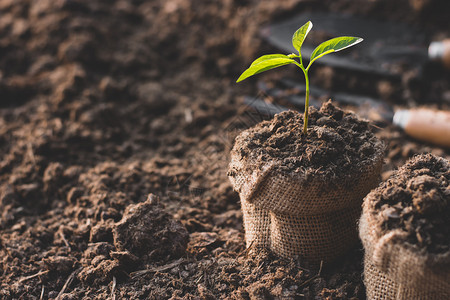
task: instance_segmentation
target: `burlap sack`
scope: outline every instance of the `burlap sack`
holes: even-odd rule
[[[247,246],[262,246],[268,248],[278,255],[289,258],[298,256],[306,259],[313,264],[332,261],[352,247],[358,239],[357,227],[356,223],[360,214],[362,200],[367,193],[378,184],[383,160],[383,146],[381,142],[376,145],[375,156],[366,160],[366,164],[352,174],[346,174],[331,181],[319,175],[315,176],[300,174],[284,174],[276,168],[275,162],[269,162],[261,169],[252,168],[255,164],[249,159],[243,159],[233,150],[231,156],[229,178],[235,190],[239,192],[242,206]]]
[[[439,255],[428,254],[404,243],[405,232],[398,230],[394,230],[384,235],[381,234],[381,228],[378,228],[368,204],[372,201],[373,193],[369,193],[364,201],[363,212],[360,221],[360,236],[365,249],[364,268],[364,282],[366,286],[367,299],[373,300],[386,299],[406,300],[435,299],[450,299],[450,253]]]

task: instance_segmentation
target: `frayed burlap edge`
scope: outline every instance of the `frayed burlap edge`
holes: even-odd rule
[[[364,200],[363,213],[361,217],[359,227],[361,240],[365,249],[364,270],[364,280],[366,287],[368,299],[450,299],[450,253],[435,255],[424,253],[411,245],[405,244],[405,233],[400,230],[394,230],[386,234],[381,234],[381,228],[377,228],[372,212],[369,208],[369,203],[374,200],[371,192]]]
[[[244,200],[241,200],[241,207],[243,214],[243,222],[245,233],[246,247],[262,247],[270,249],[270,216],[269,211],[260,208]]]

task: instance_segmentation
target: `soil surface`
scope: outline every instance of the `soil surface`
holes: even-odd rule
[[[354,114],[350,112],[345,112],[335,106],[329,101],[322,105],[320,109],[310,108],[307,134],[303,133],[303,114],[297,111],[288,111],[278,114],[270,121],[261,122],[236,138],[236,145],[240,146],[233,150],[242,158],[250,159],[255,164],[250,167],[262,169],[269,161],[280,161],[274,166],[287,174],[312,174],[322,176],[330,180],[356,173],[372,164],[373,155],[379,156],[382,151],[383,147],[379,140],[371,131],[368,122],[360,119]]]
[[[265,24],[287,18],[300,12],[329,10],[404,23],[426,29],[430,40],[448,37],[448,10],[442,9],[447,0],[408,1],[374,0],[361,5],[359,1],[248,1],[122,0],[102,1],[0,0],[0,299],[212,299],[223,298],[246,299],[290,298],[323,299],[364,299],[361,245],[334,265],[326,266],[319,275],[293,262],[275,258],[269,253],[248,254],[245,250],[239,200],[226,175],[230,149],[236,134],[263,119],[244,104],[242,95],[259,95],[255,80],[236,86],[235,79],[257,55],[277,52],[259,39],[258,31]],[[400,81],[317,66],[311,70],[312,83],[322,87],[383,98],[393,105],[413,106],[431,103],[436,107],[449,107],[450,74],[434,63],[404,74]],[[375,132],[386,144],[384,179],[414,154],[428,152],[449,158],[450,152],[412,139],[392,125]],[[288,68],[260,76],[270,83],[280,76],[288,76],[303,82],[300,75]]]
[[[371,211],[374,211],[377,222],[376,226],[381,229],[381,234],[385,234],[392,230],[399,229],[407,233],[406,240],[410,245],[428,253],[441,254],[450,252],[450,162],[446,160],[429,154],[414,157],[403,166],[377,188],[369,205]]]

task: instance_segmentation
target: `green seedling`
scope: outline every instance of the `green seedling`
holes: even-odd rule
[[[303,126],[303,134],[307,133],[309,105],[309,81],[308,72],[314,61],[330,53],[337,52],[359,43],[364,40],[358,37],[344,36],[331,39],[320,44],[312,53],[306,68],[304,67],[301,54],[301,47],[306,37],[313,25],[310,20],[294,33],[292,40],[293,47],[298,51],[298,55],[294,53],[288,55],[280,54],[272,54],[261,56],[252,63],[249,68],[244,71],[238,79],[237,83],[253,75],[288,64],[293,64],[299,67],[304,73],[306,85],[304,121]]]

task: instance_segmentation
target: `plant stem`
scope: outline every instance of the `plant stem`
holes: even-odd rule
[[[306,89],[305,94],[305,107],[303,125],[303,132],[306,136],[307,130],[309,114],[309,92],[310,94],[309,87],[309,81],[308,72],[311,65],[311,62],[305,69],[302,63],[294,62],[303,72],[305,77],[305,85]],[[301,62],[301,56],[300,58],[300,62]]]
[[[306,69],[307,70],[303,70],[305,75],[305,84],[306,88],[305,95],[305,108],[304,115],[303,128],[303,132],[306,136],[307,133],[307,130],[309,114],[309,92],[310,94],[309,87],[309,82],[308,73],[307,75],[308,70]]]

